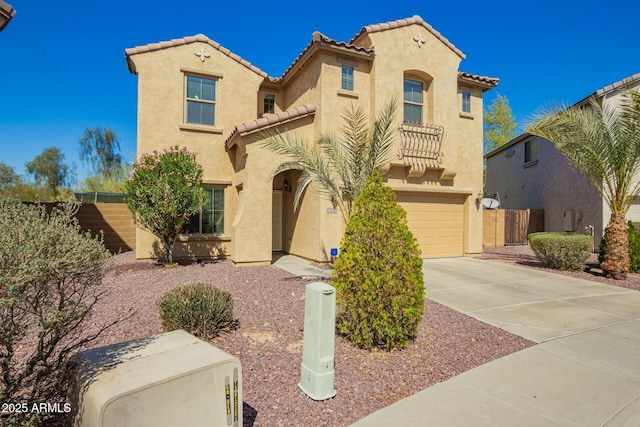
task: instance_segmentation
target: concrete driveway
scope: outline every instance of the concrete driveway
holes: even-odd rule
[[[354,426],[560,426],[640,426],[640,300],[639,292],[526,268],[467,258],[426,260],[423,267],[428,297],[478,319],[539,343],[534,346],[471,370],[400,401],[357,422]]]
[[[538,343],[601,327],[623,323],[640,318],[640,292],[620,287],[611,286],[548,272],[470,258],[447,258],[422,261],[425,278],[426,294],[428,298],[487,323],[498,327]]]

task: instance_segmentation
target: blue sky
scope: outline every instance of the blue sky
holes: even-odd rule
[[[279,76],[309,42],[314,30],[340,41],[348,41],[365,25],[419,15],[467,55],[460,65],[460,71],[500,78],[500,86],[484,95],[488,103],[499,93],[508,98],[517,121],[521,123],[540,107],[559,102],[572,103],[609,84],[640,71],[640,4],[637,0],[581,1],[565,0],[525,2],[502,1],[482,2],[470,0],[446,1],[374,1],[361,8],[343,1],[327,0],[320,2],[285,1],[268,2],[193,0],[187,3],[161,0],[59,1],[7,0],[17,11],[16,16],[0,35],[0,161],[13,166],[20,175],[25,173],[24,165],[49,146],[58,146],[63,152],[67,163],[75,166],[80,180],[88,171],[78,158],[78,142],[87,127],[108,126],[119,136],[123,155],[130,161],[135,159],[137,77],[128,72],[124,55],[125,48],[202,33],[274,76]]]

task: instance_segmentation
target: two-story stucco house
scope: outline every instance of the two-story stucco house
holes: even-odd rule
[[[483,93],[497,85],[497,79],[460,72],[458,67],[465,54],[418,16],[364,27],[348,42],[338,42],[315,31],[310,42],[282,75],[276,79],[202,34],[125,50],[129,71],[138,75],[138,155],[178,144],[198,153],[197,160],[204,168],[203,180],[210,199],[200,215],[188,225],[176,249],[176,256],[204,257],[226,255],[239,265],[270,264],[273,252],[283,252],[322,262],[329,259],[331,248],[339,247],[344,225],[337,211],[311,187],[305,194],[299,209],[294,211],[293,203],[299,172],[290,170],[271,178],[272,171],[286,159],[263,148],[266,132],[295,133],[312,144],[321,131],[337,130],[343,110],[353,104],[364,107],[372,119],[379,108],[396,96],[400,103],[395,125],[395,145],[384,172],[386,183],[397,192],[398,201],[407,211],[409,226],[417,238],[424,257],[474,256],[482,252],[482,212],[477,202],[482,190],[482,129]],[[153,236],[138,229],[136,251],[139,258],[153,257]]]
[[[604,229],[610,220],[610,209],[601,196],[582,172],[575,169],[553,143],[543,138],[525,133],[515,138],[506,144],[497,148],[486,155],[486,186],[487,194],[499,193],[503,209],[544,209],[544,231],[564,231],[584,233],[592,226],[597,246],[602,238]],[[640,87],[640,72],[600,89],[575,104],[577,106],[586,105],[591,96],[601,99],[605,103],[615,103],[622,91]],[[629,210],[627,218],[633,221],[640,221],[640,203],[636,202]]]

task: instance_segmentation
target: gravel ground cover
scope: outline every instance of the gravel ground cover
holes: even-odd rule
[[[335,377],[336,397],[324,402],[310,400],[298,387],[302,349],[305,286],[310,282],[303,281],[276,267],[236,267],[228,260],[166,268],[149,261],[136,261],[133,252],[115,256],[116,268],[105,278],[103,286],[109,291],[98,307],[89,329],[96,327],[104,321],[118,317],[126,318],[103,335],[94,347],[131,340],[160,333],[160,323],[155,304],[164,292],[180,284],[199,281],[209,283],[231,292],[234,298],[234,313],[239,323],[238,329],[211,340],[212,344],[239,358],[243,368],[244,426],[341,426],[348,425],[385,406],[477,366],[528,347],[534,343],[471,318],[427,299],[418,338],[403,352],[365,351],[354,347],[340,336],[336,338],[335,354],[336,372]]]

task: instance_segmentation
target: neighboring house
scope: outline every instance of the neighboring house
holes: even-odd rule
[[[0,32],[4,29],[15,15],[16,13],[15,9],[13,9],[11,5],[7,3],[2,0],[0,0]]]
[[[339,42],[316,32],[307,46],[279,78],[274,78],[202,34],[125,50],[129,70],[138,76],[138,155],[178,144],[198,153],[197,160],[204,168],[203,180],[211,199],[185,231],[175,256],[205,257],[227,255],[237,264],[270,264],[273,252],[284,252],[321,262],[329,261],[331,249],[339,247],[344,225],[337,210],[312,187],[308,189],[298,210],[294,212],[293,203],[299,171],[282,172],[271,180],[271,174],[286,158],[267,151],[262,144],[268,132],[292,132],[312,143],[321,131],[334,131],[341,125],[341,113],[352,104],[363,106],[371,118],[379,108],[397,95],[400,103],[394,126],[395,144],[384,172],[386,183],[397,192],[399,202],[407,211],[409,224],[425,257],[474,256],[482,252],[482,212],[477,202],[482,190],[482,93],[496,86],[499,80],[457,71],[464,54],[418,16],[364,27],[348,42]],[[138,258],[154,257],[154,239],[149,233],[138,231],[136,249]],[[263,48],[278,49],[277,44]]]
[[[544,231],[568,231],[586,234],[588,226],[593,226],[597,246],[603,235],[603,231],[610,219],[610,210],[601,196],[582,172],[577,171],[564,156],[551,142],[543,138],[524,133],[486,155],[486,194],[499,193],[503,209],[544,209]],[[574,105],[578,106],[587,104],[589,97],[594,96],[605,102],[615,102],[621,92],[631,87],[640,87],[640,73],[639,73],[600,89]],[[640,221],[640,203],[632,206],[627,216],[631,221]]]

